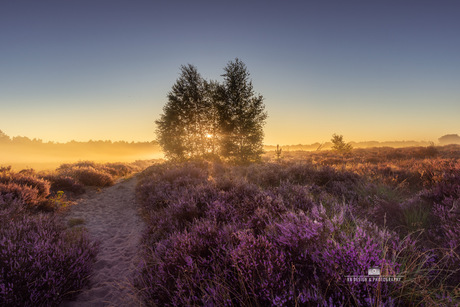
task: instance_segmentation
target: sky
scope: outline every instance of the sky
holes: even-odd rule
[[[227,1],[55,0],[0,0],[0,130],[11,136],[24,136],[58,142],[97,140],[151,141],[155,139],[155,122],[167,100],[167,94],[179,76],[181,64],[194,64],[205,79],[222,80],[223,69],[229,61],[239,58],[247,65],[256,92],[262,94],[268,115],[265,131],[265,144],[308,144],[328,141],[334,133],[344,135],[345,141],[380,141],[403,140],[435,141],[444,134],[460,133],[460,2],[443,0],[369,1],[340,0],[310,1]]]

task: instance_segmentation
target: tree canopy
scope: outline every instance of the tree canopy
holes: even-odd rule
[[[460,144],[460,136],[457,134],[448,134],[443,136],[438,139],[440,144],[442,145],[455,144]]]
[[[162,147],[167,158],[178,161],[208,157],[222,159],[239,163],[244,163],[258,161],[263,151],[263,128],[267,115],[264,110],[263,97],[259,94],[255,94],[246,65],[236,58],[234,61],[230,61],[224,69],[223,82],[207,81],[199,74],[196,67],[192,65],[181,66],[181,74],[168,94],[168,100],[160,117],[156,122],[157,128],[157,140]]]
[[[11,141],[10,137],[1,130],[0,131],[0,142],[7,142]]]
[[[167,157],[174,160],[181,160],[193,158],[202,157],[212,152],[210,143],[207,139],[215,130],[215,120],[214,115],[210,110],[214,109],[213,102],[210,96],[210,83],[203,79],[194,65],[181,66],[181,75],[168,94],[168,102],[163,109],[164,112],[156,122],[157,126],[157,140],[162,147]]]
[[[224,81],[219,88],[219,99],[217,104],[219,116],[219,126],[222,138],[221,143],[221,155],[237,162],[253,162],[259,160],[260,156],[263,152],[263,128],[267,115],[264,111],[263,97],[254,93],[252,82],[249,78],[249,73],[244,63],[237,59],[225,67]]]

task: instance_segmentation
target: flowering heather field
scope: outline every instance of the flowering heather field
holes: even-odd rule
[[[31,169],[15,172],[8,168],[0,168],[0,306],[56,306],[66,299],[71,299],[87,284],[97,252],[98,242],[91,242],[84,228],[80,227],[69,228],[62,223],[60,214],[70,203],[69,199],[84,192],[87,186],[103,187],[114,183],[117,178],[127,175],[142,168],[142,163],[130,164],[111,163],[107,164],[97,164],[90,162],[79,162],[81,163],[63,165],[53,173],[36,173]]]
[[[348,154],[340,155],[332,152],[286,153],[279,163],[267,155],[264,163],[244,166],[231,166],[219,163],[193,162],[178,164],[167,163],[155,165],[144,171],[138,183],[137,193],[148,227],[143,238],[142,261],[135,283],[146,305],[269,306],[451,306],[459,304],[460,262],[460,147],[430,147],[425,148],[355,150]],[[380,268],[382,280],[376,281],[367,276],[370,267]],[[349,276],[365,276],[368,281],[350,280]],[[385,281],[382,277],[393,278],[397,281]]]
[[[460,264],[460,146],[395,149],[387,148],[358,150],[342,155],[332,152],[285,152],[279,162],[271,152],[266,155],[263,163],[240,166],[209,162],[163,163],[149,167],[139,177],[137,195],[147,226],[143,237],[140,263],[135,285],[142,300],[149,306],[233,305],[258,306],[454,306],[459,304]],[[0,306],[58,306],[62,301],[71,299],[87,284],[99,245],[91,241],[83,227],[69,227],[62,223],[60,214],[75,196],[83,193],[88,186],[103,187],[113,185],[119,177],[139,171],[145,167],[145,163],[130,164],[81,162],[63,165],[52,173],[37,173],[32,170],[15,172],[8,168],[0,168]],[[370,267],[379,267],[382,276],[397,281],[374,281],[367,275]],[[363,276],[367,281],[354,280],[351,276]]]

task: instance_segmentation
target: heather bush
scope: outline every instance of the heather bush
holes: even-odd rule
[[[21,202],[23,207],[27,209],[30,213],[40,211],[55,211],[65,205],[65,195],[60,195],[58,191],[57,191],[50,195],[50,182],[45,178],[38,178],[34,173],[28,171],[24,172],[16,173],[10,171],[0,174],[1,179],[0,186],[0,197],[2,195],[11,200],[15,199]]]
[[[5,167],[0,173],[0,306],[56,306],[65,299],[69,299],[76,295],[87,283],[96,251],[96,245],[90,242],[86,234],[82,229],[68,230],[58,221],[57,216],[51,213],[44,214],[39,212],[55,211],[66,205],[67,201],[63,191],[54,191],[50,196],[50,188],[51,184],[47,175],[40,179],[32,170],[27,170],[16,173]],[[76,182],[64,177],[51,176],[62,187],[79,187]]]
[[[101,187],[111,186],[115,183],[113,177],[109,174],[103,171],[99,170],[89,167],[81,167],[75,170],[74,170],[73,174],[79,182],[83,184],[83,185]]]
[[[280,249],[266,237],[262,235],[256,236],[249,232],[242,231],[235,234],[238,240],[234,248],[229,252],[232,266],[236,278],[234,281],[242,297],[250,303],[269,305],[280,305],[286,303],[287,299],[283,295],[289,286],[290,269],[288,259],[284,250]]]
[[[428,200],[437,203],[443,202],[442,201],[447,198],[452,198],[456,199],[460,198],[460,168],[457,172],[453,173],[445,173],[442,175],[442,179],[437,182],[431,189],[426,189],[421,192],[421,197]]]
[[[143,295],[146,300],[157,304],[188,305],[209,303],[220,305],[230,304],[289,305],[296,302],[312,304],[325,302],[330,298],[334,304],[354,303],[361,305],[376,297],[375,285],[358,285],[353,288],[343,280],[346,274],[364,274],[368,267],[376,265],[385,268],[386,272],[395,274],[398,265],[390,261],[381,260],[383,247],[389,239],[386,233],[380,233],[371,227],[371,231],[358,227],[353,234],[347,236],[338,232],[343,222],[343,213],[328,220],[324,208],[312,208],[314,219],[302,214],[287,213],[277,222],[273,221],[271,216],[261,209],[256,210],[255,216],[259,215],[270,220],[258,219],[263,223],[270,223],[260,228],[258,223],[231,223],[226,226],[210,219],[196,220],[188,230],[183,232],[171,232],[169,236],[145,251],[148,264],[144,262],[142,276],[138,280],[138,287],[145,289]],[[334,241],[327,239],[336,232]],[[213,289],[219,284],[218,291]],[[350,301],[349,297],[354,297],[354,301]]]
[[[393,256],[399,259],[401,274],[405,276],[398,285],[392,292],[393,296],[402,300],[412,304],[416,303],[422,306],[458,306],[460,296],[458,292],[458,287],[460,283],[458,266],[451,268],[446,262],[447,257],[444,255],[444,249],[436,248],[430,249],[419,245],[425,241],[420,240],[421,232],[417,235],[412,234],[404,238],[400,243],[400,251]],[[403,298],[411,298],[408,302]]]
[[[66,163],[61,165],[56,169],[58,172],[62,172],[68,170],[70,170],[74,168],[84,167],[88,167],[97,168],[98,166],[98,164],[92,161],[79,161],[81,162],[71,163]]]
[[[33,216],[25,215],[13,219],[3,220],[0,226],[0,305],[5,306],[56,306],[64,299],[71,298],[87,283],[95,254],[96,246],[90,242],[84,232],[67,231],[51,215],[41,215]]]
[[[143,259],[136,280],[136,286],[147,305],[230,305],[289,306],[301,305],[314,306],[385,306],[427,304],[457,302],[459,294],[454,293],[459,284],[458,181],[458,162],[437,158],[432,161],[410,160],[408,152],[402,151],[406,160],[397,160],[395,165],[379,161],[374,164],[362,164],[359,157],[344,156],[341,167],[291,161],[242,166],[230,166],[218,163],[197,162],[180,164],[166,163],[152,166],[142,173],[137,188],[137,196],[148,224],[143,240]],[[385,276],[400,277],[401,282],[350,282],[346,277],[350,275],[366,275],[369,267],[379,267]]]
[[[206,169],[200,168],[194,163],[187,163],[183,168],[170,164],[157,164],[146,169],[140,176],[137,187],[138,200],[144,205],[149,207],[152,209],[157,209],[165,207],[181,194],[182,190],[190,186],[195,186],[201,183],[207,183],[208,175]]]
[[[104,187],[115,184],[115,179],[132,174],[132,173],[140,170],[145,163],[136,162],[131,164],[121,163],[112,163],[100,164],[90,161],[82,161],[71,164],[63,164],[56,169],[57,174],[56,177],[61,178],[70,177],[76,180],[79,184],[87,186]],[[60,179],[63,185],[68,185],[68,188],[75,191],[79,191],[81,190],[78,185],[73,183],[68,179]]]
[[[7,222],[12,219],[22,215],[26,214],[26,206],[24,203],[24,201],[16,197],[13,194],[10,193],[6,194],[0,194],[0,225]]]
[[[151,238],[159,239],[166,235],[175,231],[181,231],[188,228],[194,220],[201,217],[206,214],[217,198],[217,190],[211,185],[199,185],[195,187],[185,187],[176,190],[175,186],[169,183],[160,182],[158,185],[138,185],[138,191],[147,191],[149,197],[143,199],[144,209],[144,216],[147,220],[147,228]]]
[[[241,180],[234,183],[233,188],[228,191],[223,191],[219,194],[217,199],[220,203],[225,204],[228,213],[227,220],[230,221],[236,221],[245,222],[252,217],[257,208],[264,208],[270,211],[271,215],[277,215],[285,210],[284,205],[281,199],[273,194],[262,190],[257,186]]]
[[[301,210],[307,212],[313,207],[316,202],[315,193],[315,186],[309,186],[295,185],[288,182],[284,182],[279,186],[273,189],[273,192],[281,197],[285,205],[287,210],[294,211]]]
[[[390,276],[396,276],[399,272],[399,263],[386,258],[393,252],[398,252],[397,247],[398,241],[395,236],[390,234],[375,227],[364,224],[358,225],[352,233],[342,232],[338,233],[334,239],[327,240],[323,252],[318,254],[321,258],[314,257],[316,265],[323,276],[319,279],[323,289],[329,289],[325,296],[334,300],[335,304],[345,305],[350,304],[357,306],[361,305],[366,306],[370,304],[377,305],[381,305],[395,299],[390,296],[391,289],[390,284],[386,283],[371,282],[365,283],[345,283],[344,276],[350,275],[366,275],[367,269],[371,267],[377,267],[381,269],[383,275]]]
[[[460,200],[458,199],[449,198],[444,200],[441,204],[436,204],[433,209],[433,213],[439,220],[439,226],[443,229],[446,240],[447,246],[451,248],[455,251],[460,255],[460,227],[458,227],[460,224]]]
[[[75,178],[79,183],[88,186],[104,187],[113,185],[115,183],[113,177],[108,173],[103,170],[97,169],[91,166],[79,166],[75,165],[74,167],[68,168],[64,171],[63,170],[61,174]]]
[[[73,194],[74,196],[79,195],[85,193],[85,188],[83,184],[79,183],[76,179],[69,176],[62,175],[56,174],[44,176],[44,178],[50,182],[51,186],[50,188],[51,192],[56,193],[59,191],[63,191],[67,193]]]
[[[279,186],[286,182],[302,186],[309,185],[315,185],[322,188],[327,192],[340,198],[344,198],[349,201],[355,200],[358,196],[356,193],[356,187],[360,181],[359,175],[346,170],[338,170],[334,168],[326,166],[318,166],[308,163],[287,163],[283,164],[275,163],[268,163],[263,165],[253,165],[239,171],[248,181],[264,188],[275,187]]]
[[[261,165],[250,165],[244,168],[240,167],[239,172],[250,182],[254,183],[262,187],[274,187],[278,186],[283,182],[288,180],[288,174],[282,164],[276,163],[265,163]]]
[[[386,259],[385,248],[391,247],[395,248],[398,241],[393,234],[383,231],[367,221],[351,220],[346,215],[344,209],[330,218],[324,208],[315,206],[309,215],[288,213],[276,226],[273,239],[286,253],[295,273],[292,276],[296,291],[296,295],[286,298],[291,304],[295,302],[303,304],[322,304],[329,302],[335,305],[347,305],[366,306],[372,301],[383,303],[389,298],[389,289],[385,286],[378,288],[376,283],[350,283],[346,281],[346,275],[364,275],[368,268],[372,266],[380,267],[385,274],[391,275],[397,273],[398,263]]]
[[[50,185],[48,181],[39,178],[33,175],[29,175],[22,173],[6,172],[2,172],[4,173],[0,173],[0,184],[4,184],[6,185],[11,184],[23,187],[28,187],[37,191],[37,197],[44,199],[49,195],[50,191]]]
[[[221,227],[214,222],[207,220],[195,223],[188,232],[173,232],[167,238],[144,250],[144,258],[140,270],[141,274],[137,281],[137,287],[144,290],[140,293],[149,304],[168,305],[197,305],[206,301],[218,304],[223,302],[220,296],[216,297],[215,288],[220,286],[225,298],[229,298],[231,288],[227,281],[230,273],[224,266],[230,269],[230,263],[226,256],[225,245],[234,240],[232,233],[236,231],[235,227]]]
[[[9,197],[23,201],[25,205],[31,208],[39,206],[45,199],[39,195],[39,191],[37,189],[27,186],[22,186],[16,183],[10,183],[6,184],[0,183],[0,195],[4,196],[9,195]]]
[[[104,169],[111,175],[117,177],[121,177],[126,176],[132,173],[136,168],[130,165],[123,163],[108,163],[104,165]]]
[[[444,204],[434,206],[433,214],[438,218],[440,222],[439,224],[441,236],[440,240],[442,249],[438,254],[438,256],[447,269],[452,274],[445,278],[449,281],[447,283],[458,287],[460,284],[460,226],[460,200],[447,199],[442,203]],[[456,294],[460,296],[460,292]]]

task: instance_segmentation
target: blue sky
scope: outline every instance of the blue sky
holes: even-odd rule
[[[182,64],[194,64],[205,78],[219,80],[227,62],[237,57],[245,62],[251,74],[255,90],[264,96],[268,118],[265,133],[266,144],[292,144],[328,141],[333,133],[343,134],[346,140],[433,140],[447,133],[460,133],[460,1],[160,1],[76,1],[17,1],[7,0],[0,3],[0,129],[9,135],[18,135],[57,141],[100,139],[137,141],[154,139],[154,123],[166,102],[166,95],[177,78]]]

